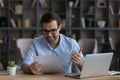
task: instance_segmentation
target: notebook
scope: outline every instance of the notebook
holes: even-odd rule
[[[113,53],[111,52],[109,53],[105,53],[91,54],[87,54],[84,61],[83,67],[81,73],[69,73],[64,75],[67,76],[77,78],[81,78],[94,77],[99,76],[108,75],[108,73],[111,62],[113,55]]]

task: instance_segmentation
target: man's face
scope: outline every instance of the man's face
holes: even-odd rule
[[[43,29],[43,34],[46,39],[50,44],[57,43],[59,40],[59,36],[60,28],[62,27],[58,27],[58,25],[56,21],[57,20],[54,20],[48,23],[43,23],[43,27],[42,25]]]

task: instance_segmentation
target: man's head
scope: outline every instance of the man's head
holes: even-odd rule
[[[59,33],[61,29],[61,25],[62,26],[60,17],[56,14],[52,12],[47,12],[49,13],[46,13],[42,16],[41,21],[41,23],[43,34],[48,42],[51,44],[57,44],[59,41]]]
[[[40,22],[42,27],[43,27],[43,23],[48,23],[54,20],[56,20],[58,25],[58,27],[61,23],[61,19],[56,13],[52,12],[49,12],[45,13],[42,17]]]

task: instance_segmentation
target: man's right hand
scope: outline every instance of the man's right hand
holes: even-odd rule
[[[31,65],[27,64],[24,64],[20,67],[22,67],[22,71],[25,73],[27,73],[38,74],[42,68],[42,65],[37,62],[33,62]]]
[[[42,65],[37,62],[33,62],[29,67],[30,71],[34,74],[38,74],[40,71],[42,67]]]

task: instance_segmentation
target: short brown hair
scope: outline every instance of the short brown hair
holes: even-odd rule
[[[56,20],[58,25],[58,27],[61,23],[61,19],[56,13],[52,12],[48,12],[46,13],[42,16],[40,22],[42,27],[43,22],[44,23],[48,23],[54,20]]]

